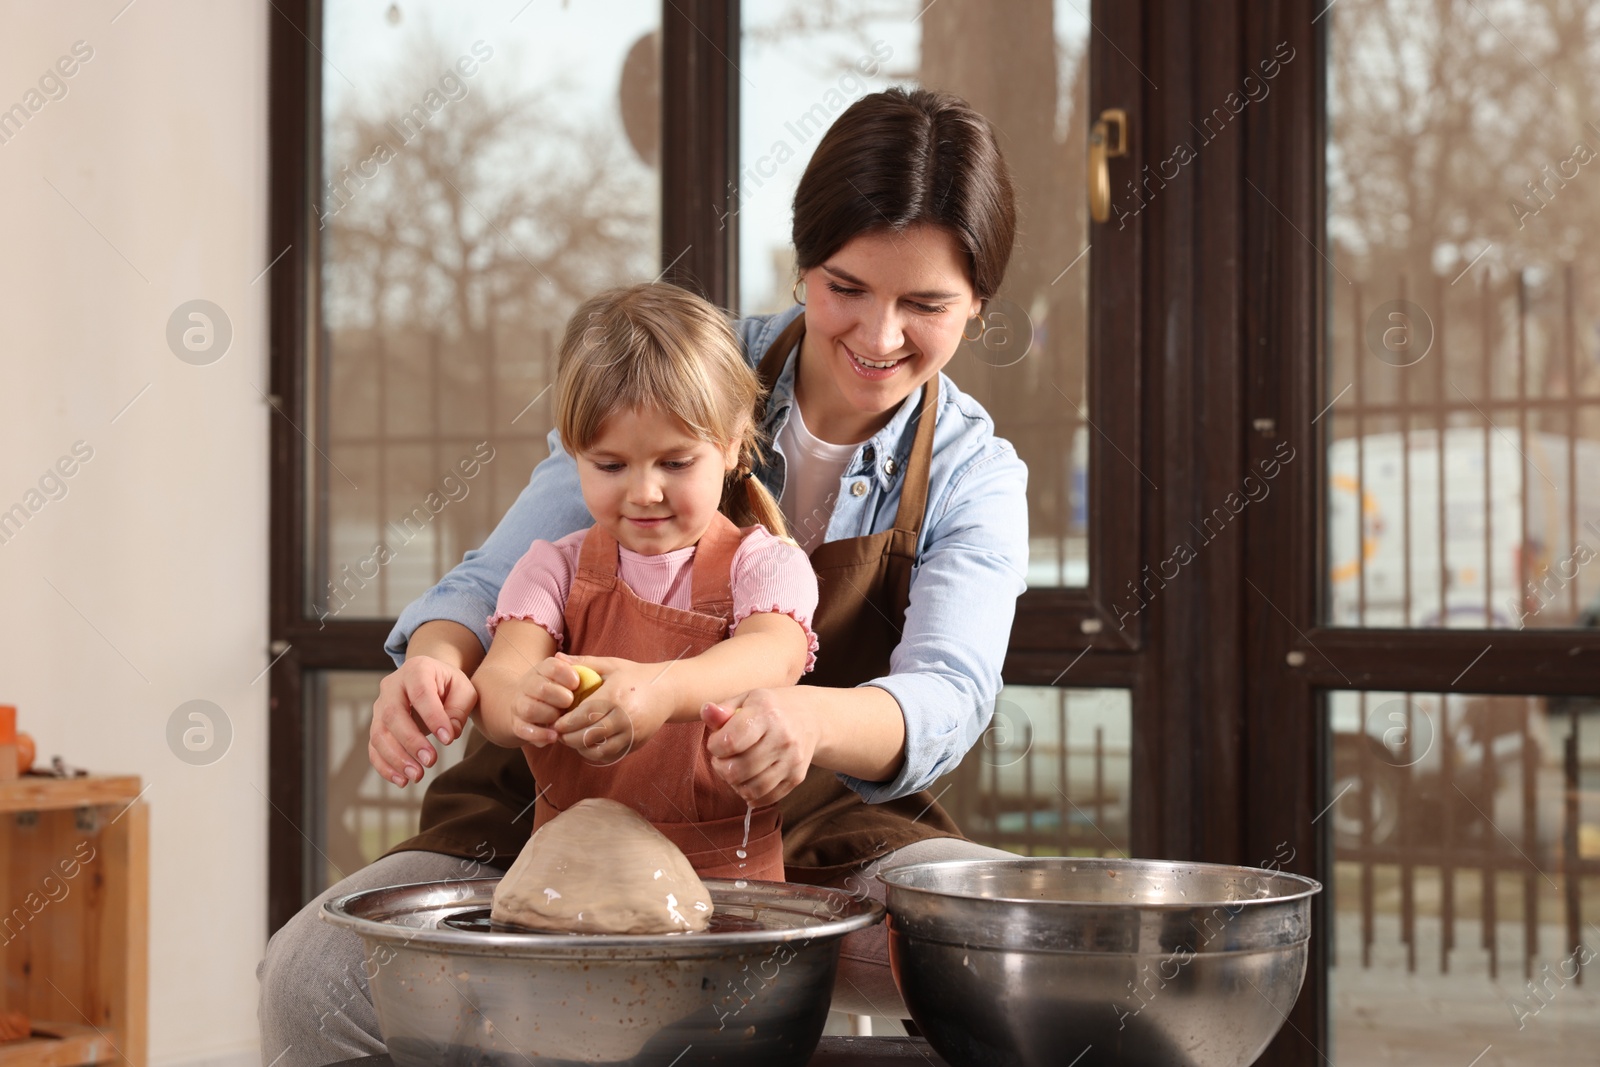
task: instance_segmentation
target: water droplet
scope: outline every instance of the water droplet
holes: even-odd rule
[[[745,849],[741,848],[736,851],[736,857],[742,860],[747,858],[747,853]]]
[[[745,880],[741,879],[735,882],[735,887],[741,889],[746,888],[748,883]]]

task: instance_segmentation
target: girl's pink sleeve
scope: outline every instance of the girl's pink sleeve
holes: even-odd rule
[[[492,636],[499,622],[505,619],[532,621],[544,627],[561,647],[564,634],[564,610],[586,530],[580,530],[555,542],[536,540],[514,566],[498,596],[495,613],[487,619],[487,629]]]
[[[808,558],[799,547],[777,537],[763,528],[757,528],[744,538],[734,556],[731,566],[731,581],[734,612],[730,635],[736,630],[740,622],[752,614],[774,612],[786,614],[800,624],[809,644],[804,672],[813,670],[819,643],[811,624],[819,601],[817,580]]]

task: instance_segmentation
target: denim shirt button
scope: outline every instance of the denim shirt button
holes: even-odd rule
[[[886,475],[891,477],[895,474],[896,468],[896,463],[892,457],[884,462],[884,471]]]
[[[865,482],[858,480],[852,484],[850,491],[853,496],[860,497],[865,495],[867,491],[867,486]]]

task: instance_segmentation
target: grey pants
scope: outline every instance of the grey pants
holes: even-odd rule
[[[383,858],[345,879],[304,907],[272,937],[256,972],[261,989],[258,1010],[263,1065],[275,1067],[313,1067],[386,1052],[363,971],[365,951],[358,935],[323,922],[317,915],[324,901],[339,895],[385,886],[468,877],[491,876],[497,872],[468,860],[432,852],[406,852]],[[886,928],[881,924],[845,937],[832,1002],[833,1010],[890,1018],[908,1017],[888,969]],[[955,839],[934,839],[912,844],[886,856],[842,880],[839,887],[858,894],[864,889],[881,902],[884,888],[873,876],[880,867],[952,859],[1014,858],[1012,854]]]

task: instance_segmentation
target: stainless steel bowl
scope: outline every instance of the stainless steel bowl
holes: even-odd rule
[[[955,861],[902,866],[878,874],[887,887],[889,958],[903,1000],[932,1045],[954,1067],[1005,1067],[1126,1065],[1140,1067],[1233,1067],[1252,1063],[1280,1028],[1298,995],[1306,968],[1311,899],[1322,887],[1306,877],[1255,868],[1142,860],[1022,858],[1012,861]]]
[[[491,930],[487,917],[498,877],[397,886],[347,895],[324,903],[322,919],[360,934],[368,950],[364,968],[390,1056],[401,1067],[478,1064],[557,1065],[600,1063],[661,1067],[741,1063],[806,1064],[820,1039],[832,993],[841,937],[882,919],[883,905],[831,890],[791,884],[706,880],[716,912],[711,930],[703,933],[644,936],[558,935]]]

